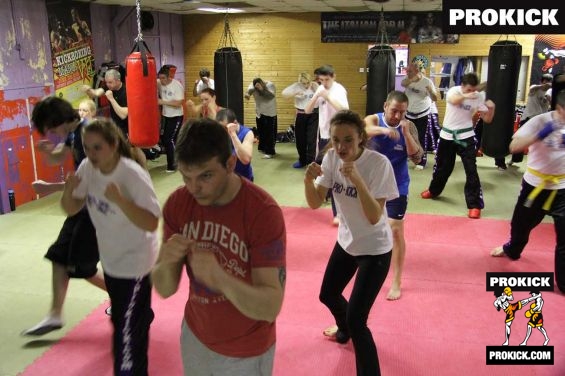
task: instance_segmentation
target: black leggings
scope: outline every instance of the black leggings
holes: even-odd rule
[[[429,120],[429,115],[428,115],[415,119],[410,119],[415,125],[417,129],[418,133],[418,139],[420,144],[424,151],[423,155],[420,162],[417,164],[422,166],[426,166],[427,160],[427,151],[430,143],[432,143],[427,140],[433,136],[428,132]]]
[[[299,162],[304,166],[306,166],[314,161],[316,154],[316,141],[318,129],[318,113],[304,114],[306,113],[297,113],[295,121],[295,130],[296,146],[299,157]]]
[[[336,242],[325,271],[320,293],[320,301],[328,307],[335,319],[338,328],[350,335],[355,349],[357,376],[371,376],[380,375],[380,368],[376,346],[370,330],[367,326],[367,321],[370,310],[386,278],[390,265],[392,251],[382,255],[373,255],[353,256],[349,254]],[[357,273],[349,301],[342,295],[343,291],[356,272]]]
[[[274,156],[276,154],[275,149],[276,138],[277,130],[277,116],[268,116],[261,114],[259,118],[256,118],[256,124],[258,132],[259,142],[258,146],[258,150],[262,151],[265,154]]]

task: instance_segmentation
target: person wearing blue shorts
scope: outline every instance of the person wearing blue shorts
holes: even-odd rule
[[[408,97],[402,91],[393,91],[388,94],[384,107],[384,112],[365,116],[366,131],[369,138],[368,147],[385,155],[392,164],[399,193],[399,197],[386,203],[387,214],[393,235],[392,265],[393,269],[393,281],[387,297],[388,300],[398,300],[401,295],[401,280],[406,250],[404,235],[404,218],[407,206],[410,177],[408,171],[408,158],[416,165],[421,161],[424,151],[418,139],[418,132],[416,126],[410,121],[405,118],[408,106]]]

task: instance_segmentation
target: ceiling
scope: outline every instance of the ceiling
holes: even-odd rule
[[[141,10],[149,10],[180,14],[211,14],[210,12],[199,10],[197,8],[214,8],[224,14],[226,9],[239,9],[247,13],[279,13],[296,12],[300,13],[309,12],[351,12],[380,11],[382,7],[386,11],[441,11],[442,0],[197,0],[140,0]],[[136,0],[82,0],[98,4],[130,6],[135,6]]]

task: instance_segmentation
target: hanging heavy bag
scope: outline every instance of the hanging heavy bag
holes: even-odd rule
[[[394,90],[395,84],[396,58],[395,51],[391,46],[385,45],[375,45],[368,51],[367,62],[367,90],[366,115],[382,112],[387,96],[390,91]]]
[[[509,152],[509,145],[513,134],[513,130],[516,113],[515,107],[517,94],[518,80],[520,70],[522,51],[522,46],[514,41],[505,40],[495,42],[490,48],[488,59],[488,66],[487,89],[486,98],[492,100],[496,106],[494,117],[490,124],[485,124],[483,131],[481,144],[484,154],[494,158],[504,158]]]
[[[126,89],[128,109],[128,118],[129,140],[132,145],[140,147],[151,147],[157,144],[159,140],[160,120],[157,92],[157,73],[155,59],[151,54],[144,41],[142,40],[136,42],[132,51],[126,59]]]
[[[216,99],[217,104],[225,108],[230,108],[235,112],[238,122],[244,124],[243,79],[243,72],[241,52],[236,47],[223,47],[216,50],[214,56],[214,71]]]

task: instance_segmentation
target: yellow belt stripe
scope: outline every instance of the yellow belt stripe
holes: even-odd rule
[[[561,180],[565,179],[565,175],[554,175],[544,174],[529,167],[528,166],[527,171],[536,176],[542,179],[542,182],[529,194],[525,203],[525,207],[531,207],[535,199],[543,189],[545,189],[546,185],[550,183],[553,184],[558,184]],[[552,190],[552,191],[545,202],[542,208],[547,211],[549,211],[557,193],[557,190]]]

